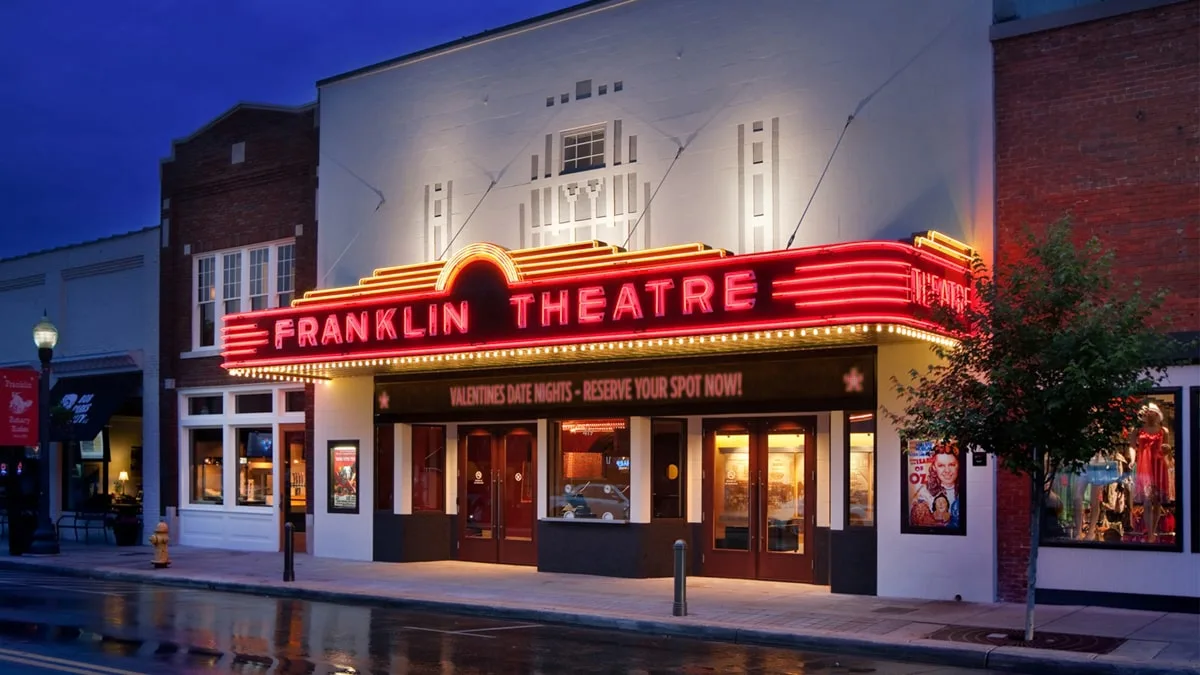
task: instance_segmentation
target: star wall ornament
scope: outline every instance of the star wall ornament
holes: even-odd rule
[[[845,389],[846,393],[859,393],[863,392],[864,374],[856,367],[852,367],[849,372],[843,375],[843,381],[845,385]]]
[[[380,409],[389,409],[390,398],[385,390],[379,394],[378,399],[378,404]]]

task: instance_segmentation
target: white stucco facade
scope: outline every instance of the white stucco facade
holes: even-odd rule
[[[719,0],[629,0],[592,4],[551,18],[320,83],[319,288],[351,286],[377,268],[443,259],[474,241],[516,249],[595,239],[634,250],[698,242],[740,253],[871,239],[898,240],[931,228],[964,241],[991,259],[993,225],[991,3],[944,0],[898,3],[884,0],[732,3]],[[962,467],[968,472],[970,523],[967,536],[899,535],[899,438],[881,418],[877,436],[878,594],[990,601],[994,596],[994,468]],[[358,376],[316,387],[314,480],[325,490],[329,440],[359,440],[359,514],[329,513],[317,497],[315,554],[364,560],[372,558],[372,380]],[[842,411],[816,413],[817,527],[845,530],[846,432]],[[701,417],[687,417],[687,518],[698,527],[703,520]],[[890,404],[888,379],[929,361],[927,345],[880,347],[876,363],[880,404]],[[648,493],[648,418],[631,417],[631,479],[636,493]],[[406,425],[396,425],[395,514],[409,511]],[[889,560],[920,558],[971,561],[949,579],[890,566]],[[603,137],[602,158],[585,170],[570,170],[583,133]],[[546,518],[545,418],[538,424],[538,517]],[[447,452],[446,514],[457,510],[457,452]],[[634,501],[629,522],[650,522],[648,501]],[[456,448],[460,424],[448,424],[446,448]]]
[[[158,292],[160,229],[155,227],[90,242],[0,260],[0,314],[7,318],[0,334],[0,366],[38,368],[37,350],[32,341],[32,326],[46,313],[59,330],[59,340],[52,361],[53,384],[61,378],[140,371],[142,406],[141,426],[135,418],[114,424],[113,441],[122,447],[114,448],[108,490],[112,492],[120,469],[128,470],[130,446],[142,447],[142,485],[144,518],[151,528],[160,514],[159,475],[159,393]],[[62,512],[61,452],[51,449],[51,504],[54,519]]]

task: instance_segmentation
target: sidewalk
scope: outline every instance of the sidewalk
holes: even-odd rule
[[[688,637],[922,661],[940,664],[1034,672],[1179,673],[1200,673],[1200,615],[1179,614],[1071,606],[1038,607],[1039,631],[1085,637],[1120,638],[1126,640],[1108,654],[1100,654],[952,641],[937,636],[970,633],[969,626],[1006,631],[1022,627],[1024,606],[896,599],[831,594],[822,586],[693,577],[688,579],[688,617],[672,617],[672,579],[623,579],[537,572],[532,568],[447,561],[399,564],[339,561],[297,554],[294,583],[282,583],[282,554],[172,547],[170,569],[152,570],[149,547],[82,546],[64,542],[61,556],[44,558],[0,556],[0,568],[37,570],[61,574],[147,582],[335,602],[384,604]]]

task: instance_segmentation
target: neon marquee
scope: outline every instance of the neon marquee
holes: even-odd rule
[[[768,330],[857,322],[884,322],[929,330],[928,309],[936,300],[960,307],[969,301],[968,264],[973,253],[967,246],[930,232],[910,242],[861,242],[736,256],[722,250],[696,245],[630,252],[596,242],[511,251],[487,243],[469,246],[448,261],[382,269],[352,287],[311,291],[288,307],[227,316],[222,331],[224,368],[241,368],[540,345],[564,345],[598,340],[697,335],[717,331]]]

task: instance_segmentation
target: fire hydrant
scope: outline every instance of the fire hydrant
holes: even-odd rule
[[[168,526],[166,522],[160,521],[155,528],[155,533],[149,537],[149,542],[155,549],[154,557],[152,561],[153,566],[158,569],[169,567],[170,563],[168,552],[169,537],[168,530]]]

